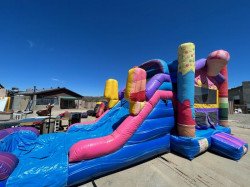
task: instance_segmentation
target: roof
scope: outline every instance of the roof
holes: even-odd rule
[[[5,87],[1,84],[0,83],[0,88],[4,88]]]
[[[73,96],[77,98],[82,98],[83,96],[75,92],[64,87],[62,88],[58,87],[58,88],[45,89],[41,90],[36,90],[34,93],[34,90],[32,90],[21,92],[23,91],[18,92],[19,96],[20,94],[23,95],[43,95],[45,96],[58,94],[63,93],[67,93],[69,95]]]

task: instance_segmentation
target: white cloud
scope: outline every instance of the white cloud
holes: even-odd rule
[[[55,78],[51,78],[52,81],[59,82],[59,79]]]
[[[56,83],[60,84],[64,84],[66,82],[57,78],[52,78],[50,79]]]
[[[30,40],[27,40],[27,42],[30,48],[33,48],[34,46],[34,42]]]

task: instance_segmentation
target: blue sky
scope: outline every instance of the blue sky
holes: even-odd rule
[[[62,1],[46,0],[26,1],[20,0],[10,1],[0,1],[0,83],[9,88],[15,86],[21,89],[31,88],[35,85],[39,88],[58,87],[66,87],[84,95],[102,95],[106,79],[113,78],[118,79],[120,88],[125,85],[128,70],[132,67],[150,59],[159,58],[167,61],[171,61],[177,58],[177,49],[179,44],[190,41],[196,43],[196,59],[206,57],[212,50],[223,49],[230,51],[231,59],[228,66],[229,70],[229,87],[239,86],[242,81],[250,80],[250,64],[249,60],[250,42],[250,1],[233,1],[215,0],[203,1],[195,0],[191,1],[165,0],[160,1],[154,0],[150,1],[146,0],[135,1],[131,0],[112,0],[86,0]]]

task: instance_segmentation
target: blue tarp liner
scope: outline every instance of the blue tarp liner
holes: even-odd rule
[[[120,119],[125,119],[129,114],[128,103],[124,100],[117,104],[114,108],[110,110],[108,114],[103,117],[103,119],[92,125],[82,125],[68,133],[58,133],[41,135],[36,139],[32,138],[21,133],[16,133],[12,135],[12,138],[19,141],[12,141],[14,142],[9,149],[11,149],[13,154],[17,155],[19,159],[19,164],[7,181],[7,186],[64,186],[67,184],[68,172],[68,151],[73,144],[81,140],[99,137],[107,135],[113,132],[113,130],[123,121]],[[3,143],[1,142],[0,148],[2,147]],[[2,142],[6,142],[4,138]],[[16,148],[14,151],[12,147]]]
[[[171,150],[191,160],[195,157],[201,153],[205,151],[210,147],[211,143],[211,136],[214,134],[222,132],[229,133],[231,132],[231,129],[227,127],[223,127],[223,126],[218,125],[213,128],[209,128],[205,130],[200,130],[196,129],[196,137],[192,138],[188,137],[177,136],[175,135],[171,135]]]

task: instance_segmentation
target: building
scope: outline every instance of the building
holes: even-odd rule
[[[78,108],[79,106],[79,102],[82,100],[83,96],[64,87],[63,88],[57,87],[59,88],[43,89],[39,90],[34,87],[34,89],[29,89],[25,91],[20,91],[14,95],[14,101],[12,106],[13,110],[37,110],[44,109],[46,105],[50,104],[54,104],[56,109],[69,109]]]
[[[6,97],[7,96],[7,92],[3,85],[1,83],[0,86],[0,97]]]
[[[245,113],[250,113],[250,81],[245,81],[241,83],[243,84],[242,85],[234,88],[229,89],[229,101],[233,104],[234,108],[234,109],[239,108],[241,108],[244,114]]]

